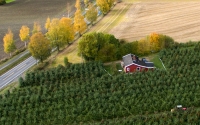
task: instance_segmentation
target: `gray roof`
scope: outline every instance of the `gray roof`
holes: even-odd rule
[[[142,60],[138,60],[140,59],[136,56],[132,54],[128,54],[124,56],[123,56],[122,60],[123,59],[124,66],[127,66],[132,64],[133,63],[134,63],[141,66],[150,67],[154,67],[154,66],[153,62],[148,62],[144,57]]]
[[[123,56],[124,67],[125,66],[132,64],[133,62],[131,55],[132,54],[130,54]]]

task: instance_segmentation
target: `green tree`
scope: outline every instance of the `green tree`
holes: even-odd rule
[[[107,0],[96,0],[97,6],[99,6],[101,11],[104,15],[107,14],[110,9],[109,4]]]
[[[97,54],[98,50],[97,46],[98,48],[97,44],[98,46],[97,40],[95,34],[96,33],[87,33],[86,35],[85,33],[79,41],[78,44],[78,51],[79,55],[83,56],[86,60],[95,60],[95,58],[98,54],[98,52]]]
[[[114,60],[117,58],[117,53],[119,49],[120,46],[115,42],[112,41],[115,39],[111,38],[114,36],[109,34],[98,33],[92,32],[93,33],[88,33],[83,35],[83,36],[80,40],[78,46],[78,53],[79,55],[84,57],[87,60],[94,60],[99,61],[99,60],[104,62]]]
[[[33,57],[40,60],[42,62],[46,59],[51,55],[51,51],[50,42],[46,37],[45,39],[45,36],[40,32],[33,34],[30,39],[30,44],[29,42],[28,48]]]
[[[86,30],[87,29],[87,25],[84,19],[84,17],[81,12],[80,1],[81,0],[76,0],[76,5],[75,3],[76,10],[74,18],[74,28],[75,32],[79,33],[79,35],[82,35]]]
[[[11,54],[16,48],[13,37],[13,34],[11,30],[9,29],[8,28],[8,33],[5,35],[3,39],[4,43],[4,52],[6,53],[10,53],[10,57],[11,55]]]
[[[33,34],[41,31],[41,27],[38,22],[34,22],[32,33]]]
[[[30,31],[28,27],[24,25],[23,25],[20,30],[20,34],[19,35],[22,42],[25,42],[25,46],[26,48],[26,44],[30,37],[29,34]]]
[[[93,22],[97,20],[97,11],[93,4],[91,2],[88,7],[88,9],[86,13],[86,17],[88,21],[90,21],[93,26]]]

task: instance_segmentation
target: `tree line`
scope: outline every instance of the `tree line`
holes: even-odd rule
[[[96,0],[97,6],[96,5],[92,3],[88,0],[84,0],[85,8],[81,7],[80,0],[76,0],[76,5],[75,3],[76,11],[73,19],[71,19],[68,14],[68,17],[62,17],[61,19],[55,18],[51,19],[48,17],[45,24],[46,33],[45,34],[41,32],[41,26],[38,22],[34,22],[32,33],[30,33],[30,29],[28,26],[24,25],[21,27],[19,35],[21,41],[25,43],[25,49],[27,46],[27,42],[28,44],[28,48],[34,58],[38,59],[42,61],[49,57],[51,53],[51,48],[55,48],[59,51],[60,48],[70,43],[74,40],[76,34],[80,35],[81,36],[86,32],[87,28],[87,24],[85,20],[86,19],[92,24],[97,20],[97,16],[98,12],[97,5],[101,11],[105,14],[109,11],[112,4],[113,6],[114,0],[108,0],[110,1],[104,0],[105,1],[97,0],[97,2]],[[8,29],[8,31],[4,37],[3,39],[4,45],[4,51],[5,53],[9,53],[11,57],[11,55],[16,49],[15,40],[14,42],[13,35],[11,29]],[[109,9],[103,10],[104,6],[108,6],[109,4]],[[85,15],[83,15],[83,11],[81,10],[85,9],[87,7]],[[67,10],[69,14],[70,9],[69,5],[67,5]]]
[[[174,46],[176,44],[172,38],[168,36],[160,34],[154,33],[153,33],[142,39],[138,41],[128,42],[124,40],[120,40],[116,38],[115,37],[114,35],[102,33],[90,32],[92,33],[87,33],[83,35],[78,44],[78,54],[84,58],[86,60],[91,61],[99,61],[106,62],[118,60],[122,58],[122,56],[127,55],[125,54],[132,53],[141,56],[148,55],[148,54],[157,52],[163,49],[164,48],[170,48]]]

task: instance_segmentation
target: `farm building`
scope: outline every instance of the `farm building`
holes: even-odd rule
[[[122,61],[121,64],[123,68],[126,73],[138,71],[144,71],[142,70],[148,71],[149,69],[153,69],[155,68],[153,62],[149,62],[144,58],[143,58],[140,60],[138,56],[132,54],[128,54],[122,57]]]

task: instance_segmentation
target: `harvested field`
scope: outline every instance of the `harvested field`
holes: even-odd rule
[[[74,6],[75,0],[15,0],[17,1],[1,6],[0,7],[0,59],[4,58],[5,57],[9,54],[5,54],[3,50],[3,38],[4,36],[7,32],[8,28],[10,28],[14,34],[14,38],[16,42],[16,44],[18,48],[24,45],[25,44],[21,42],[19,38],[19,31],[22,25],[27,25],[30,29],[32,32],[33,22],[38,22],[41,26],[43,28],[47,17],[53,18],[57,17],[58,18],[62,17],[64,15],[62,14],[67,15],[66,9],[67,3],[68,1],[72,7],[72,13],[74,10]]]
[[[168,0],[168,2],[165,1],[161,2],[158,0],[151,0],[147,2],[147,0],[139,0],[141,1],[134,2],[124,17],[123,21],[117,26],[113,28],[110,32],[110,33],[115,35],[117,38],[121,39],[125,39],[131,42],[132,41],[141,39],[153,32],[155,32],[168,35],[175,39],[175,41],[179,42],[198,41],[200,40],[200,14],[199,16],[200,8],[200,2],[194,2],[196,1],[190,2],[186,1],[182,2],[177,0],[176,2]]]

